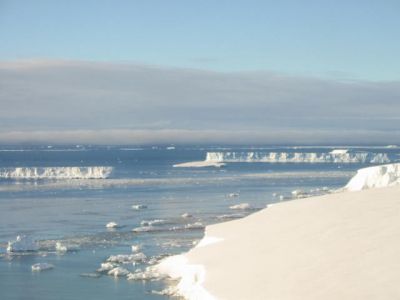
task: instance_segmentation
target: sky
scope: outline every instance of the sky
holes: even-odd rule
[[[146,144],[165,143],[332,144],[391,144],[400,143],[400,37],[400,1],[380,1],[310,1],[207,1],[148,0],[144,1],[40,1],[0,0],[0,143],[83,143]]]

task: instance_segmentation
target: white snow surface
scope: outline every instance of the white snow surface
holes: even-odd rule
[[[26,167],[8,168],[4,168],[0,169],[0,178],[21,179],[104,179],[109,177],[113,170],[113,167],[99,166],[92,167]]]
[[[400,162],[395,164],[391,164],[376,166],[365,168],[358,170],[356,175],[351,179],[345,187],[345,190],[352,191],[357,191],[366,189],[386,187],[395,185],[400,184]]]

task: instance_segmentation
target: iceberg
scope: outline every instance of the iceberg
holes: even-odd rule
[[[37,272],[49,270],[54,268],[54,265],[47,263],[38,263],[31,266],[32,271],[36,271]]]
[[[6,168],[0,168],[0,178],[15,179],[104,179],[109,177],[113,171],[113,167],[99,166],[93,167],[28,167]]]
[[[10,241],[8,242],[7,251],[8,253],[25,252],[37,251],[39,248],[37,244],[34,240],[27,236],[22,235],[18,235],[14,241]]]
[[[381,163],[389,163],[390,159],[386,153],[358,152],[350,152],[345,149],[337,149],[328,153],[306,152],[207,152],[206,156],[205,163],[226,163],[233,162],[250,163],[254,162],[273,163],[372,163],[376,164]]]

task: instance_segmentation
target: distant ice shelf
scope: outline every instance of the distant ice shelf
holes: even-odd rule
[[[386,153],[360,152],[350,152],[346,149],[335,149],[328,153],[306,152],[207,152],[205,163],[211,163],[250,162],[281,163],[374,163],[378,164],[385,163],[389,163],[390,159]]]
[[[113,171],[113,167],[103,166],[95,166],[91,167],[28,167],[6,168],[0,168],[0,178],[19,179],[104,179],[109,177]]]

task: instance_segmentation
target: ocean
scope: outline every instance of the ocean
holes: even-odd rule
[[[188,251],[204,236],[204,226],[244,217],[278,201],[291,201],[299,197],[329,193],[343,187],[358,169],[372,165],[398,161],[400,149],[393,147],[314,147],[269,146],[261,147],[239,146],[99,146],[81,145],[59,146],[44,145],[40,146],[0,146],[0,299],[157,299],[168,298],[162,291],[175,283],[168,279],[154,280],[127,280],[127,274],[138,272],[168,256]],[[49,270],[36,271],[31,268],[37,263],[39,267],[52,266]],[[14,242],[21,235],[21,242]]]

